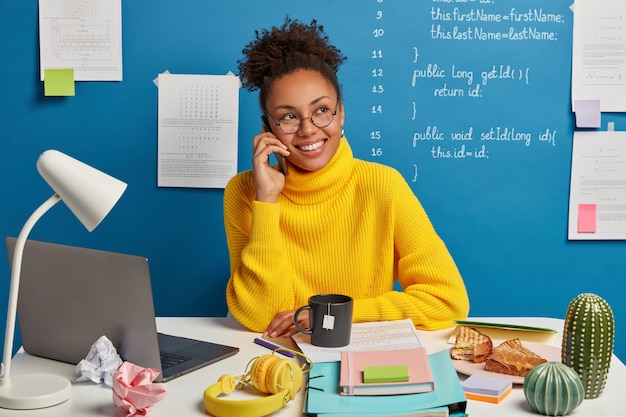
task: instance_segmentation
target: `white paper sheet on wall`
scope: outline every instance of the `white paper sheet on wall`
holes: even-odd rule
[[[617,240],[626,239],[626,132],[606,131],[601,132],[593,131],[579,131],[574,133],[570,193],[568,236],[569,240]]]
[[[576,0],[574,10],[573,56],[572,67],[572,109],[577,112],[576,102],[580,100],[600,100],[600,112],[621,112],[626,111],[626,9],[624,0]]]
[[[44,81],[44,70],[74,68],[74,81],[121,81],[123,77],[122,62],[121,0],[39,0],[40,75],[40,79]]]
[[[229,180],[237,171],[239,78],[233,75],[192,75],[163,73],[158,78],[158,187],[224,188]]]

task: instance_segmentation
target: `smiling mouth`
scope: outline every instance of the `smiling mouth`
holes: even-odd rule
[[[309,145],[302,146],[298,146],[297,148],[302,151],[309,152],[309,151],[313,151],[320,148],[326,142],[323,140]]]

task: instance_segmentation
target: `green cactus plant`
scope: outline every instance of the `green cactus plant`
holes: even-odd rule
[[[574,369],[579,375],[582,381],[585,392],[585,400],[599,397],[604,389],[610,366],[614,343],[614,318],[611,308],[604,299],[595,294],[584,293],[577,296],[569,305],[566,315],[563,334],[561,355],[562,363]]]

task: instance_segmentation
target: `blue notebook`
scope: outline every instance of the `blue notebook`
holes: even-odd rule
[[[405,416],[412,417],[418,416],[423,417],[465,417],[464,413],[460,412],[456,414],[449,414],[449,411],[447,407],[440,407],[424,410],[403,412],[399,413],[377,413],[373,414],[367,413],[340,413],[318,414],[317,417],[401,417]]]
[[[400,413],[382,413],[384,414],[377,413],[373,414],[355,413],[343,413],[315,414],[318,417],[417,417],[415,416],[424,417],[465,417],[465,413],[449,414],[448,407],[438,407],[436,408],[430,408],[426,410],[414,411],[404,411]],[[313,414],[307,414],[312,416]]]
[[[340,362],[316,362],[310,372],[309,381],[303,412],[308,415],[321,417],[328,414],[349,416],[354,415],[378,415],[435,409],[442,407],[448,407],[450,415],[457,413],[464,413],[467,402],[464,392],[448,351],[444,350],[428,356],[435,384],[435,391],[421,393],[383,396],[344,396],[339,394],[339,380]]]

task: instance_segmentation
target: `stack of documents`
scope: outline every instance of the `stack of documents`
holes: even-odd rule
[[[433,391],[435,387],[425,347],[399,350],[342,352],[340,368],[340,395],[382,395],[405,394]]]
[[[415,416],[451,416],[456,415],[463,416],[466,408],[466,397],[448,351],[444,350],[428,356],[435,387],[434,391],[410,394],[362,396],[351,396],[341,395],[339,391],[340,362],[325,362],[315,363],[309,375],[309,383],[306,393],[304,408],[304,414],[320,417]]]
[[[381,395],[350,394],[343,389],[340,384],[342,354],[361,352],[377,353],[389,357],[401,351],[413,350],[423,352],[424,348],[411,320],[400,320],[395,321],[353,324],[350,344],[342,348],[321,348],[311,345],[305,334],[295,334],[294,339],[305,355],[309,356],[314,363],[310,373],[303,411],[306,415],[320,417],[432,417],[464,416],[467,400],[447,349],[424,357],[431,371],[424,386],[419,389],[425,392]],[[385,364],[370,360],[366,364],[376,366]],[[402,364],[409,366],[409,362],[403,359]],[[361,353],[357,355],[368,355]]]

